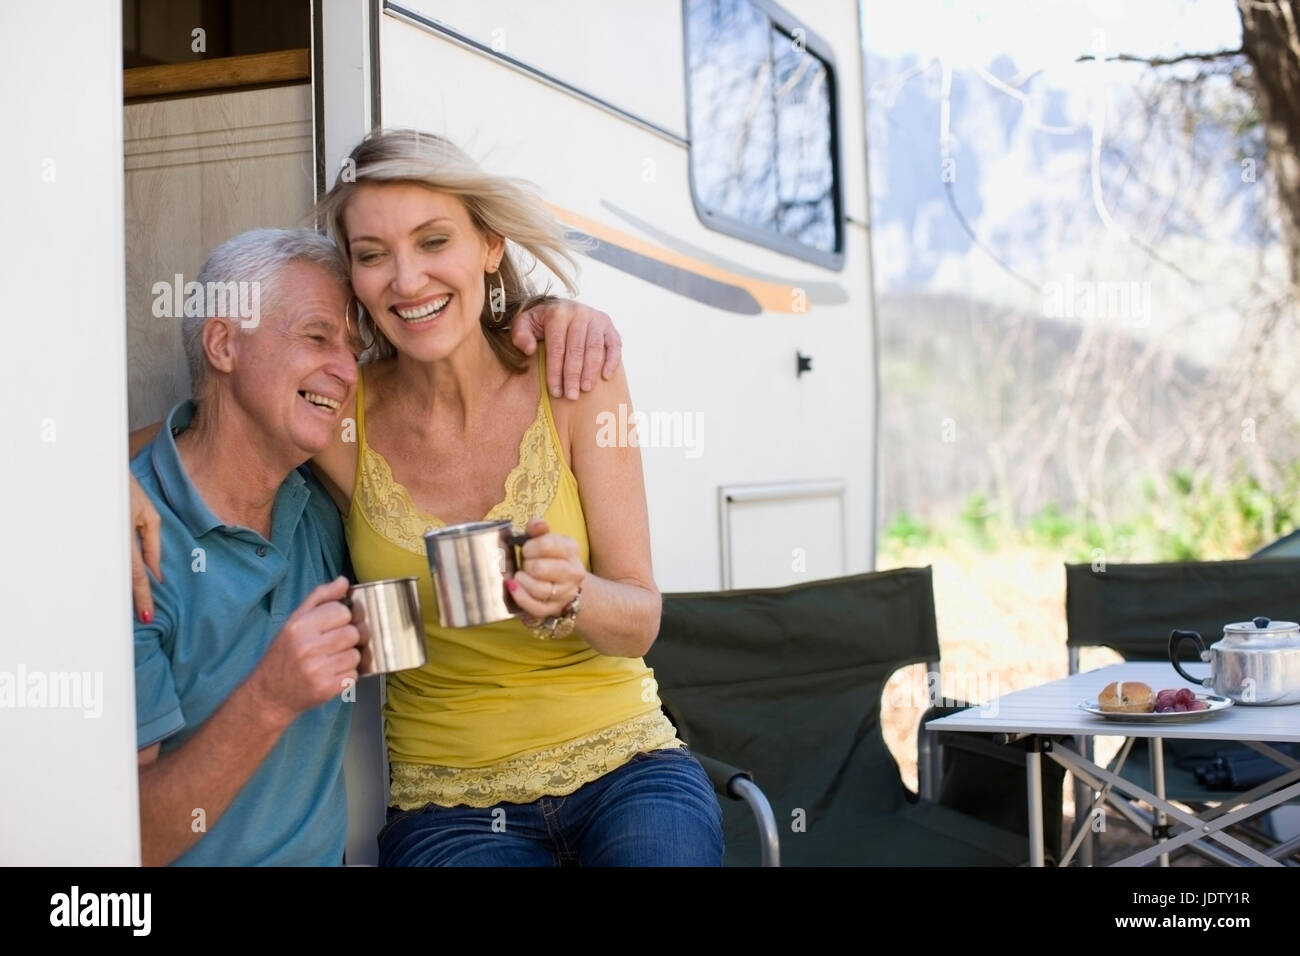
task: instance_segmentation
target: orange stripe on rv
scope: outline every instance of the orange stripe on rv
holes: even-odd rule
[[[545,204],[565,223],[603,241],[678,268],[746,289],[766,311],[795,313],[795,287],[765,282],[736,274],[612,228],[552,203]],[[801,296],[801,312],[811,311],[812,306]]]

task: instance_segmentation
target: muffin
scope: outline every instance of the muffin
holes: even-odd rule
[[[1151,713],[1155,709],[1156,695],[1149,685],[1139,682],[1111,682],[1099,694],[1098,701],[1100,709],[1107,712],[1132,713]]]

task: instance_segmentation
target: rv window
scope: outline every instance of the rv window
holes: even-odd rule
[[[753,0],[685,0],[691,176],[694,200],[703,220],[712,227],[823,264],[839,267],[842,235],[836,153],[834,74],[829,57],[813,50],[815,39],[769,3]]]

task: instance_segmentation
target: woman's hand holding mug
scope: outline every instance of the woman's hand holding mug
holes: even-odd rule
[[[529,540],[522,546],[523,567],[506,583],[513,600],[526,615],[536,618],[557,617],[576,599],[588,573],[580,560],[577,542],[568,536],[551,533],[546,522],[540,519],[531,519],[525,530]]]

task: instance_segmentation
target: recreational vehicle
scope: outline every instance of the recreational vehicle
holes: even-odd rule
[[[57,21],[37,3],[7,8],[3,59],[17,133],[7,150],[7,184],[18,196],[7,223],[6,248],[24,231],[57,252],[55,264],[19,246],[10,264],[28,263],[35,288],[15,291],[22,323],[37,323],[25,368],[6,366],[6,423],[27,468],[14,497],[31,496],[14,518],[13,541],[36,541],[34,555],[8,561],[5,578],[26,597],[15,632],[43,635],[25,665],[103,672],[105,716],[98,722],[52,712],[6,715],[6,774],[21,781],[54,774],[38,792],[26,784],[0,798],[0,855],[6,863],[138,863],[125,526],[125,431],[157,420],[190,389],[172,306],[211,248],[244,228],[302,224],[316,199],[346,169],[347,152],[373,127],[407,127],[448,137],[492,171],[530,179],[580,244],[579,299],[610,314],[621,333],[634,406],[607,423],[610,442],[639,437],[646,476],[656,580],[663,592],[762,587],[867,571],[873,567],[876,403],[861,24],[853,0],[636,0],[302,0],[303,37],[257,53],[150,62],[147,48],[197,51],[222,31],[271,36],[249,4],[128,0],[122,6],[74,0],[75,15]],[[349,754],[350,862],[374,860],[373,836],[384,809],[378,681],[363,681]],[[63,819],[59,834],[18,832],[11,822],[38,815]],[[61,494],[81,496],[74,513],[49,515]],[[236,10],[222,24],[204,23],[204,14],[225,6]],[[75,803],[87,790],[103,795],[92,814]],[[70,609],[67,589],[93,577]],[[122,42],[141,59],[121,64]]]

